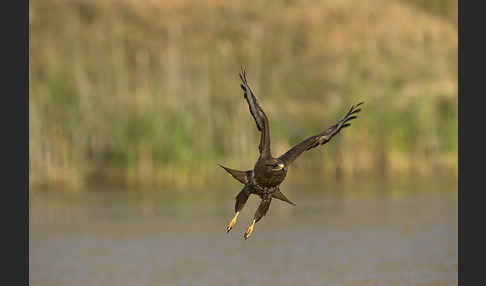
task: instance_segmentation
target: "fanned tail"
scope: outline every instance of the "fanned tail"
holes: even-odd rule
[[[242,171],[229,168],[224,166],[220,164],[218,164],[221,168],[225,169],[231,176],[243,184],[245,184],[245,185],[249,183],[249,176],[251,175],[251,171]]]
[[[295,206],[296,204],[289,200],[279,189],[278,187],[277,189],[273,194],[272,192],[272,197],[276,199],[278,199],[286,202]]]

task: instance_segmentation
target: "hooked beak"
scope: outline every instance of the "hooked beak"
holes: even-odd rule
[[[279,163],[277,168],[274,170],[282,170],[284,168],[284,164],[283,163]]]

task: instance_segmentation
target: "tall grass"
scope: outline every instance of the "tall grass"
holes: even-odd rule
[[[368,1],[345,0],[273,2],[256,0],[249,6],[246,1],[143,1],[46,0],[30,2],[30,95],[29,99],[30,137],[30,184],[32,188],[45,187],[75,190],[92,183],[129,186],[187,188],[224,184],[232,181],[216,164],[220,163],[239,169],[251,169],[257,157],[258,132],[244,102],[237,75],[242,65],[246,67],[251,85],[270,119],[273,154],[278,155],[303,139],[330,126],[343,115],[350,105],[362,100],[366,102],[358,120],[330,143],[299,158],[288,180],[309,180],[308,172],[323,178],[357,178],[373,176],[409,177],[414,176],[457,175],[457,25],[448,18],[406,2],[378,0]]]

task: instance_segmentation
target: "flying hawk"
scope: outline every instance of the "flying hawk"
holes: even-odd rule
[[[245,240],[249,238],[253,231],[255,225],[268,211],[272,198],[281,200],[293,205],[296,205],[291,201],[280,191],[279,186],[285,179],[289,165],[302,153],[315,147],[325,144],[330,141],[332,137],[340,132],[344,128],[350,126],[350,121],[356,118],[356,114],[362,110],[359,107],[363,102],[354,105],[340,121],[323,131],[304,140],[290,149],[284,154],[276,158],[272,156],[270,148],[270,139],[269,122],[265,113],[259,104],[248,84],[245,69],[239,75],[242,82],[241,87],[244,92],[244,97],[248,104],[250,112],[254,119],[258,130],[261,134],[259,146],[259,157],[253,169],[253,170],[244,171],[236,170],[220,165],[219,166],[223,168],[237,180],[245,185],[236,197],[235,208],[235,215],[226,228],[228,233],[236,223],[237,218],[248,199],[251,194],[258,195],[262,200],[254,215],[253,220],[244,235]]]

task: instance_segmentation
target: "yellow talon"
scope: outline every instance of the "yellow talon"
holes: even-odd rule
[[[252,223],[248,228],[244,236],[245,240],[249,238],[251,235],[252,234],[255,223],[256,220],[254,219]]]
[[[235,215],[228,225],[226,229],[227,233],[233,228],[236,223],[237,219],[238,216],[240,212],[239,211],[235,213]]]

